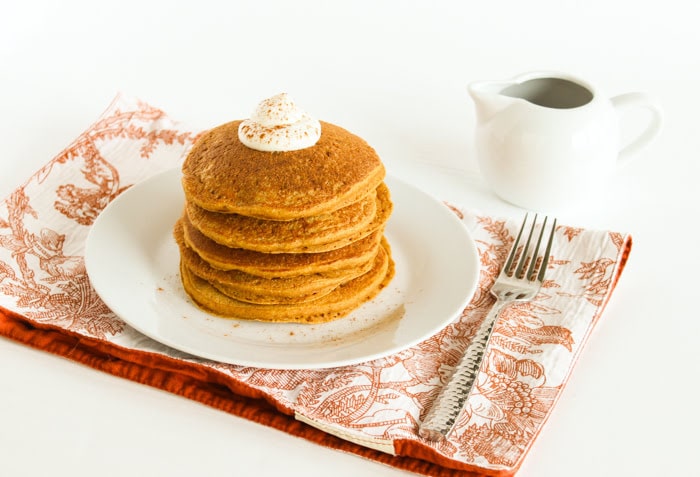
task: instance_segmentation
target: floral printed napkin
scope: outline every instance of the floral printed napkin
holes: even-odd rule
[[[0,334],[125,378],[148,384],[317,442],[418,473],[437,476],[468,475],[513,476],[540,431],[557,400],[577,358],[612,293],[631,248],[631,237],[618,233],[558,226],[546,282],[536,300],[511,306],[501,313],[476,387],[450,439],[435,443],[422,440],[417,433],[417,425],[463,352],[494,300],[488,291],[505,258],[521,219],[505,220],[474,215],[459,207],[450,205],[477,241],[482,267],[479,286],[472,301],[456,321],[434,337],[395,355],[353,366],[318,370],[272,370],[224,364],[191,357],[141,335],[111,312],[92,289],[83,262],[84,243],[91,224],[106,205],[128,187],[166,169],[178,167],[198,134],[167,117],[163,112],[143,102],[120,95],[88,130],[0,203]]]

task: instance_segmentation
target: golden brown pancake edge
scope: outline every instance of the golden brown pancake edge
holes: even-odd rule
[[[385,176],[385,168],[375,150],[361,138],[332,123],[321,122],[322,132],[319,141],[313,146],[298,151],[275,152],[256,151],[242,144],[238,138],[238,128],[241,121],[232,121],[209,130],[200,137],[187,155],[182,167],[182,186],[188,199],[205,209],[218,212],[236,213],[247,216],[273,220],[288,220],[322,214],[355,202],[376,188]]]
[[[205,311],[227,318],[274,322],[319,323],[334,320],[347,315],[364,303],[372,299],[387,285],[394,275],[394,266],[386,241],[383,241],[383,246],[375,261],[375,266],[367,273],[338,287],[334,291],[319,299],[306,304],[286,305],[260,305],[247,303],[232,299],[224,295],[204,279],[191,272],[182,262],[180,266],[182,281],[185,290],[196,305]]]

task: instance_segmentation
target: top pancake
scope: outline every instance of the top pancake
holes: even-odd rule
[[[217,127],[203,134],[193,147],[184,162],[182,183],[187,199],[206,210],[231,213],[271,220],[290,220],[327,213],[354,202],[367,195],[383,181],[385,174],[384,166],[373,148],[362,139],[335,125],[323,122],[321,137],[314,146],[296,151],[274,152],[257,151],[242,144],[238,138],[238,128],[241,121],[234,121]]]

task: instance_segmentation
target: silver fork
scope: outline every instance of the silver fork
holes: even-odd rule
[[[557,219],[554,219],[550,229],[545,250],[540,257],[540,250],[548,221],[547,216],[538,228],[536,213],[533,220],[524,246],[520,246],[521,239],[527,228],[528,214],[526,215],[505,264],[490,291],[498,299],[480,326],[474,338],[448,381],[441,391],[419,427],[419,435],[430,440],[437,440],[450,434],[472,390],[496,320],[502,309],[514,301],[530,301],[537,295],[543,282],[549,259]],[[531,246],[536,234],[536,242]]]

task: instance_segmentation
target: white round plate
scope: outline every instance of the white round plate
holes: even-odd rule
[[[386,178],[395,208],[384,233],[391,246],[396,268],[394,280],[373,300],[365,304],[346,317],[324,324],[285,324],[221,318],[204,312],[193,303],[182,287],[179,276],[179,252],[172,235],[173,226],[183,211],[184,198],[180,183],[180,169],[172,169],[131,187],[111,203],[96,220],[87,238],[85,256],[87,272],[96,291],[113,312],[138,331],[163,344],[199,357],[239,365],[283,369],[326,368],[357,363],[382,357],[400,351],[434,335],[458,316],[471,299],[478,283],[479,260],[475,244],[469,233],[453,212],[439,201],[416,188],[391,177]]]

